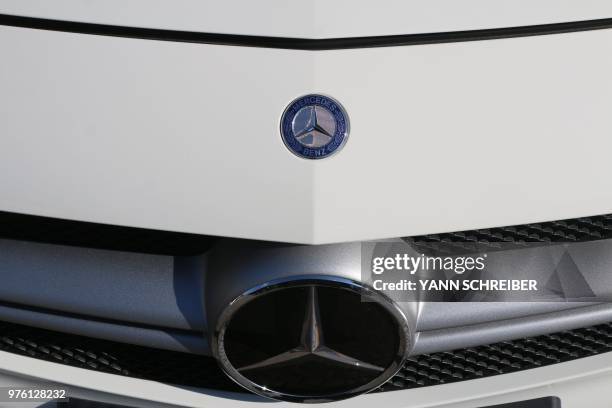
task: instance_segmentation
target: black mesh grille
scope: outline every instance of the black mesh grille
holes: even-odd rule
[[[0,238],[4,238],[94,248],[124,251],[170,255],[194,255],[204,253],[216,241],[214,237],[194,234],[180,233],[93,223],[19,214],[4,212],[0,212]]]
[[[174,384],[239,392],[243,391],[223,374],[214,360],[209,357],[159,350],[66,334],[13,324],[0,322],[0,350],[54,362],[98,371]],[[485,346],[418,356],[410,358],[398,374],[376,391],[387,391],[422,387],[481,378],[540,367],[612,351],[612,323],[541,336],[503,342]]]
[[[489,251],[498,248],[506,248],[510,245],[521,246],[526,245],[557,243],[562,242],[566,243],[591,241],[612,238],[612,214],[605,215],[556,221],[495,228],[426,235],[403,238],[424,252],[444,252],[480,249],[486,247]]]
[[[4,238],[106,249],[174,255],[193,255],[205,252],[216,241],[215,237],[193,234],[171,232],[58,219],[5,212],[0,212],[0,238]],[[471,243],[487,244],[504,243],[520,244],[525,243],[574,242],[612,238],[612,214],[598,216],[513,226],[417,236],[404,238],[421,246],[435,248],[437,244],[454,243],[458,244]]]
[[[51,331],[8,323],[0,322],[0,350],[58,363],[114,374],[175,384],[232,391],[240,391],[239,387],[226,377],[219,369],[215,360],[208,357],[136,346]]]
[[[422,387],[487,377],[545,366],[612,351],[612,323],[592,327],[573,330],[547,335],[503,342],[490,345],[447,352],[443,352],[413,357],[409,359],[399,373],[378,390],[385,391]]]

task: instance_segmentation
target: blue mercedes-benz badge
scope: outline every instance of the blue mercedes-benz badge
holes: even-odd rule
[[[295,99],[285,110],[281,119],[281,135],[286,146],[295,154],[300,157],[310,159],[321,159],[333,154],[345,144],[349,133],[349,123],[347,114],[341,105],[335,100],[327,96],[311,94]]]

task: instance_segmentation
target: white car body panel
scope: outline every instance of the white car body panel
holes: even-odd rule
[[[215,235],[314,244],[382,238],[536,222],[612,212],[610,112],[612,105],[612,29],[523,38],[444,44],[312,52],[156,41],[64,33],[1,26],[0,103],[0,210],[104,223]],[[345,148],[332,157],[314,161],[297,158],[283,146],[279,133],[279,118],[285,106],[297,96],[314,92],[329,94],[344,104],[351,121],[351,134]]]
[[[307,38],[335,38],[407,34],[469,30],[545,24],[608,18],[612,16],[612,3],[607,0],[411,0],[308,0],[296,1],[274,0],[89,0],[0,0],[0,13],[63,20],[115,25],[216,33]]]

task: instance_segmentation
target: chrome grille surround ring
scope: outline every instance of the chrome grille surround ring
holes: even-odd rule
[[[213,352],[224,372],[237,383],[251,392],[274,399],[296,402],[326,402],[348,398],[377,388],[396,374],[403,365],[411,345],[409,328],[404,313],[391,299],[371,288],[349,279],[324,275],[310,275],[275,280],[249,290],[231,302],[221,314],[213,338]],[[343,303],[346,307],[336,307]]]

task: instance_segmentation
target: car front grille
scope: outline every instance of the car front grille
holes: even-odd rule
[[[0,322],[0,350],[39,359],[81,368],[125,376],[181,385],[231,391],[242,390],[225,376],[219,369],[215,360],[210,357],[150,348],[62,333],[4,322]]]
[[[213,358],[209,357],[162,350],[79,336],[8,323],[0,322],[0,350],[67,365],[108,373],[180,385],[231,391],[245,392],[224,375]],[[385,391],[423,387],[487,377],[545,366],[612,351],[612,322],[601,325],[464,349],[410,357],[401,370],[389,381],[375,391]],[[80,246],[166,254],[191,254],[204,252],[215,242],[212,237],[145,230],[27,216],[0,212],[0,237],[66,244]],[[612,238],[612,214],[592,217],[533,224],[411,237],[405,239],[425,248],[438,250],[447,244],[457,244],[460,249],[467,243],[481,244],[495,248],[499,244],[544,244],[558,242],[581,242]]]
[[[0,325],[0,350],[57,363],[108,373],[180,385],[239,392],[245,392],[226,377],[211,357],[166,351],[67,334],[3,322]],[[612,351],[612,323],[600,325],[459,350],[435,353],[411,357],[393,378],[374,392],[417,388],[470,380],[546,366]]]
[[[379,391],[386,391],[444,384],[454,382],[470,380],[546,366],[612,351],[612,323],[560,332],[552,334],[526,338],[459,350],[417,356],[410,358],[396,376],[381,387]]]

